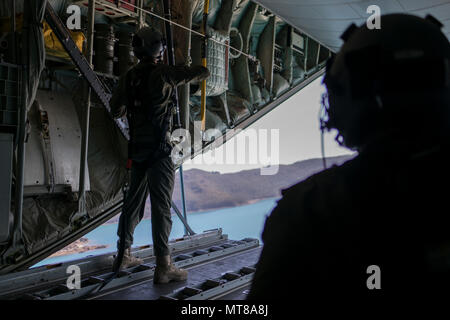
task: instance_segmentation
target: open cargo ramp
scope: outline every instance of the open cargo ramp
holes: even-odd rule
[[[101,29],[95,29],[95,24],[113,26],[120,35],[145,24],[167,31],[160,17],[165,17],[163,4],[168,1],[144,1],[161,4],[143,7],[143,1],[114,8],[115,16],[107,16],[89,5],[109,8],[114,5],[105,0],[75,1],[60,1],[48,0],[42,9],[43,17],[51,32],[45,34],[46,71],[51,77],[43,76],[39,84],[36,102],[27,110],[31,128],[30,139],[25,148],[25,185],[21,188],[24,194],[22,211],[16,210],[14,219],[23,221],[20,228],[11,229],[12,214],[0,212],[0,220],[5,221],[0,246],[0,275],[26,269],[61,249],[120,213],[123,201],[122,188],[127,178],[126,165],[127,128],[126,119],[112,121],[109,111],[109,97],[118,83],[118,77],[111,69],[99,70],[101,63],[97,63],[92,44],[88,46],[87,58],[82,54],[62,18],[68,3],[88,5],[88,10],[81,11],[87,22],[86,35],[89,43]],[[224,143],[278,106],[301,89],[323,74],[326,61],[333,53],[329,49],[254,1],[223,0],[210,2],[210,13],[207,22],[208,45],[206,53],[212,75],[206,83],[207,96],[206,100],[205,133],[199,141],[194,141],[191,154],[179,160],[178,166],[188,159]],[[172,26],[174,40],[177,44],[175,58],[176,64],[200,64],[203,38],[199,31],[203,21],[202,0],[172,1],[172,22],[185,27]],[[199,85],[179,87],[179,103],[182,126],[189,129],[191,137],[199,136],[195,123],[202,119]],[[59,55],[54,55],[55,47],[49,48],[58,38],[61,44]],[[0,7],[0,15],[9,16],[8,7]],[[61,171],[69,162],[63,159],[70,154],[70,170]],[[84,94],[83,88],[88,83],[92,95]],[[174,211],[183,219],[181,211],[174,207]],[[17,12],[25,9],[17,2]],[[34,4],[44,5],[43,1],[35,0]],[[93,69],[89,62],[93,58]]]
[[[223,234],[221,229],[217,229],[175,240],[170,243],[174,264],[189,271],[188,280],[183,282],[173,282],[162,285],[154,285],[152,280],[155,266],[155,259],[151,245],[134,249],[133,254],[143,259],[144,263],[138,266],[122,270],[117,277],[107,284],[99,291],[97,290],[111,274],[111,269],[114,253],[105,254],[52,265],[46,265],[20,272],[0,276],[0,299],[64,300],[81,299],[139,300],[174,299],[184,300],[195,299],[216,299],[226,297],[240,299],[245,298],[245,292],[249,288],[261,249],[258,240],[248,238],[237,241],[229,240],[227,235]],[[67,282],[74,266],[80,269],[81,275],[81,289],[69,289]]]

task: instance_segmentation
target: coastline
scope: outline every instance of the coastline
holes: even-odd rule
[[[198,209],[194,211],[187,211],[187,214],[196,213],[200,213],[219,210],[223,209],[232,208],[248,205],[249,205],[262,201],[272,199],[276,199],[280,197],[267,197],[265,198],[260,198],[252,199],[234,206],[222,206],[207,208],[202,209]],[[117,224],[119,219],[120,214],[118,214],[118,215],[105,222],[104,224]],[[147,202],[145,211],[148,213],[144,215],[144,216],[143,220],[151,218],[149,212],[151,211],[150,207]],[[149,202],[148,200],[146,201]]]
[[[219,210],[202,210],[204,213],[192,212],[189,216],[189,221],[192,228],[198,232],[220,228],[231,238],[237,240],[249,237],[260,239],[262,229],[268,214],[269,214],[278,200],[278,198],[266,198],[262,199],[254,199],[245,205],[218,209]],[[73,260],[88,256],[114,252],[117,241],[117,234],[116,236],[117,225],[107,224],[103,225],[87,234],[81,239],[65,248],[61,251],[47,258],[35,266],[39,266]],[[134,239],[134,247],[151,244],[152,243],[151,234],[149,230],[152,222],[147,218],[143,218],[146,220],[140,223],[135,230]],[[183,237],[185,233],[184,227],[181,221],[175,215],[173,218],[173,227],[171,233],[171,238],[175,239]]]
[[[108,245],[96,245],[91,243],[89,239],[82,237],[69,245],[50,256],[49,258],[59,257],[68,255],[77,254],[99,249],[103,249],[109,247]],[[239,207],[254,204],[264,200],[277,199],[277,197],[267,197],[269,198],[256,199],[252,199],[245,202],[237,206],[226,206],[220,207],[210,208],[188,212],[188,214],[195,213],[200,213],[213,212],[219,210]],[[111,224],[117,224],[119,215],[117,216],[104,223],[104,225]],[[150,216],[144,216],[143,220],[147,220],[150,219]],[[149,208],[146,209],[149,210]]]
[[[239,207],[253,204],[261,201],[273,199],[277,199],[279,197],[269,197],[265,198],[261,198],[253,199],[249,200],[244,203],[241,203],[235,206],[225,206],[210,208],[202,209],[189,212],[190,211],[187,212],[188,214],[193,213],[197,213],[213,211],[224,209]]]
[[[93,250],[106,248],[109,246],[107,245],[92,245],[88,239],[82,237],[64,248],[51,255],[49,258],[62,256],[80,253]]]

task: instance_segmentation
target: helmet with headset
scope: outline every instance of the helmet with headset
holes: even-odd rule
[[[136,57],[141,60],[148,58],[153,59],[160,62],[163,58],[164,53],[166,49],[166,44],[164,39],[162,35],[156,30],[149,27],[143,27],[137,31],[133,38],[132,44]]]
[[[325,76],[323,81],[327,88],[327,93],[323,100],[324,111],[320,121],[322,129],[338,129],[336,140],[341,144],[351,149],[358,149],[366,144],[376,133],[394,130],[410,129],[428,132],[444,126],[450,127],[449,100],[450,70],[449,66],[450,54],[450,46],[448,40],[441,30],[442,24],[430,15],[424,18],[406,14],[391,14],[381,16],[381,29],[369,29],[365,24],[359,27],[353,24],[341,36],[344,42],[339,52],[328,61]]]

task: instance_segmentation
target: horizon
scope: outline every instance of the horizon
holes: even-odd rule
[[[319,123],[319,115],[321,108],[321,98],[326,89],[322,83],[323,77],[319,77],[266,115],[238,134],[221,146],[203,154],[203,158],[198,156],[185,162],[182,167],[184,171],[195,169],[211,172],[230,173],[253,169],[260,169],[268,166],[287,165],[300,161],[318,158],[322,158],[321,145],[321,133]],[[261,155],[261,149],[259,156],[264,158],[258,163],[251,163],[250,156],[258,157],[250,151],[250,146],[244,145],[246,149],[235,152],[236,146],[241,138],[245,138],[247,130],[267,131],[271,133],[270,143],[262,143],[266,152]],[[336,130],[324,133],[324,140],[325,158],[356,153],[338,145],[335,140]],[[233,164],[225,164],[221,163],[207,164],[217,155],[220,161],[231,143],[230,151],[232,159],[237,154],[237,161]],[[275,155],[277,159],[273,163],[267,154],[274,155],[274,151],[278,151]],[[200,157],[205,160],[201,164],[195,163]],[[245,163],[239,162],[245,156]],[[270,163],[260,163],[269,159]],[[276,131],[274,138],[271,131]],[[262,141],[257,141],[259,147]],[[279,150],[271,150],[275,147]]]
[[[253,168],[243,169],[239,171],[228,172],[210,171],[195,167],[187,169],[184,168],[184,165],[183,167],[183,173],[185,173],[192,170],[196,170],[205,172],[218,174],[222,175],[229,174],[237,173],[245,171],[257,170],[261,168]],[[295,161],[291,163],[287,163],[279,164],[281,166],[288,166],[293,165],[297,163],[314,160],[318,160],[322,161],[324,159],[321,157],[314,157],[312,158],[304,159]],[[351,157],[355,155],[353,154],[340,154],[342,155],[338,155],[325,157],[325,160],[338,158],[341,157]]]

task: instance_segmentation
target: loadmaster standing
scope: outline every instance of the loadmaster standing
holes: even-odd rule
[[[132,162],[129,188],[126,193],[122,213],[120,217],[118,229],[118,253],[113,266],[114,270],[131,267],[144,263],[141,259],[132,256],[130,249],[133,239],[134,229],[143,217],[147,195],[150,194],[154,253],[156,257],[156,267],[154,275],[154,283],[166,283],[170,281],[182,281],[187,279],[187,271],[175,267],[171,261],[168,241],[172,225],[170,208],[175,176],[175,167],[170,155],[173,143],[170,139],[174,111],[174,107],[171,100],[175,87],[191,82],[201,81],[209,77],[209,70],[202,66],[170,66],[162,63],[165,50],[165,42],[160,33],[148,27],[144,27],[137,32],[133,39],[133,46],[136,57],[140,60],[138,64],[121,77],[118,87],[111,99],[111,107],[113,116],[118,119],[126,114],[130,129],[129,158]]]

